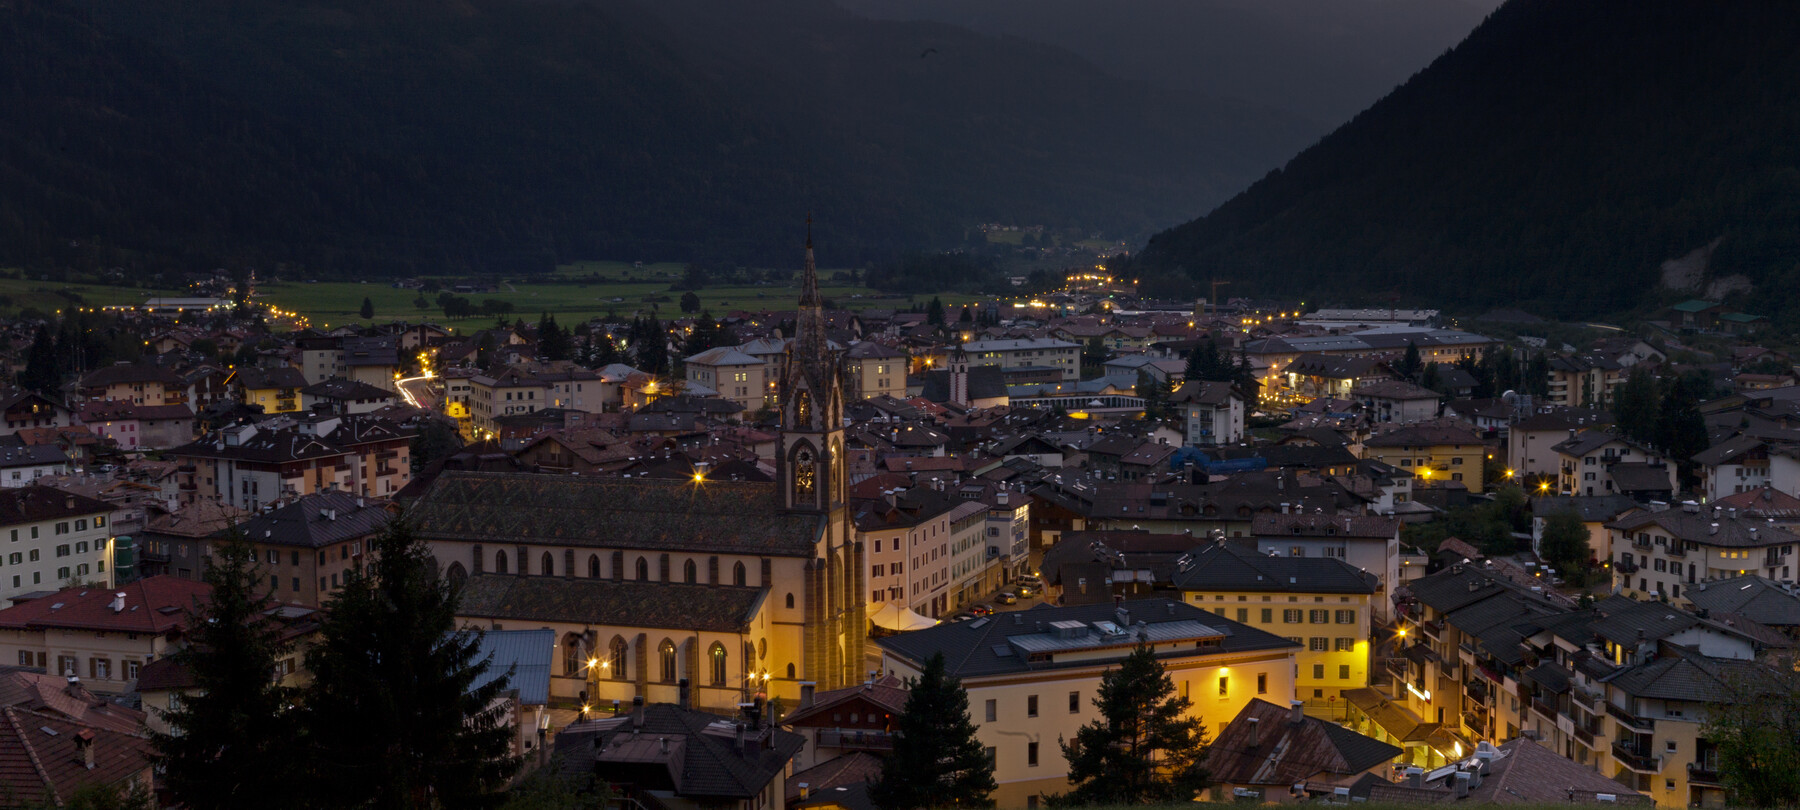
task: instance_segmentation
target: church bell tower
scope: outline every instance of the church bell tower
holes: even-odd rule
[[[800,298],[794,336],[787,347],[778,388],[782,430],[776,466],[776,506],[786,513],[818,516],[815,557],[808,567],[806,584],[805,677],[815,681],[824,689],[842,688],[860,682],[867,627],[864,555],[846,515],[847,466],[844,448],[845,372],[843,355],[826,340],[823,301],[820,295],[809,218]]]

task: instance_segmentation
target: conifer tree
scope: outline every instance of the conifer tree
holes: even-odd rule
[[[188,671],[195,685],[182,702],[164,715],[171,731],[152,735],[164,771],[163,782],[177,801],[195,810],[290,806],[287,776],[295,759],[291,691],[271,680],[278,661],[291,651],[278,625],[267,614],[270,597],[257,594],[262,578],[254,548],[235,529],[216,549],[202,579],[212,587],[208,602],[191,610],[187,645],[174,654],[174,661]]]
[[[1094,703],[1101,717],[1079,729],[1074,738],[1061,746],[1069,767],[1068,779],[1074,790],[1053,800],[1063,805],[1132,804],[1188,802],[1209,783],[1202,763],[1209,737],[1201,719],[1187,716],[1190,700],[1176,696],[1174,685],[1150,646],[1140,644],[1117,668],[1106,671]]]
[[[40,324],[26,356],[26,364],[18,379],[19,384],[24,388],[47,394],[53,392],[61,382],[55,338],[47,324]]]
[[[870,786],[870,797],[881,810],[913,810],[937,807],[992,807],[989,796],[997,786],[993,776],[993,766],[975,735],[976,729],[968,714],[968,697],[958,678],[947,675],[942,653],[928,659],[919,679],[912,684],[903,713],[898,719],[893,754],[884,761],[881,778]]]
[[[492,663],[477,657],[481,631],[455,628],[456,594],[432,571],[428,549],[401,520],[390,523],[372,542],[373,558],[367,569],[353,573],[337,597],[306,662],[314,677],[305,698],[306,762],[318,772],[306,783],[315,806],[399,808],[454,808],[484,806],[516,770],[517,760],[509,754],[512,729],[502,723],[502,707],[495,700],[507,688],[510,672],[475,688]]]
[[[361,318],[367,320],[372,319],[375,314],[374,308],[371,298],[365,297],[360,308],[359,313]]]
[[[1409,341],[1405,352],[1396,370],[1409,380],[1417,380],[1419,374],[1425,369],[1421,354],[1415,342]]]

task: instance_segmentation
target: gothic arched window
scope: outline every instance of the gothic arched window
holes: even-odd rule
[[[581,646],[580,637],[572,632],[564,635],[562,645],[563,675],[567,677],[577,677],[581,676],[584,663],[581,656]]]
[[[609,662],[610,677],[617,680],[623,680],[627,678],[627,654],[628,646],[626,641],[621,637],[615,636],[611,643],[609,653]]]
[[[588,576],[591,578],[599,578],[601,574],[601,565],[598,556],[591,554],[588,561]]]
[[[733,575],[733,585],[740,586],[747,586],[747,571],[745,566],[741,561],[734,564]]]
[[[649,566],[647,561],[644,557],[639,557],[636,562],[636,578],[641,581],[649,579]]]
[[[721,687],[726,685],[727,658],[728,654],[724,646],[716,641],[709,650],[711,685]]]
[[[549,552],[545,552],[542,556],[541,565],[541,574],[548,576],[554,576],[554,561],[553,557]]]
[[[811,500],[814,496],[815,477],[816,473],[814,460],[810,451],[802,450],[795,455],[793,483],[795,502]]]
[[[675,645],[668,639],[664,639],[659,646],[659,652],[661,667],[661,676],[663,683],[674,683],[677,679],[677,658]]]
[[[684,580],[686,583],[693,584],[697,583],[697,568],[696,564],[692,559],[688,559],[684,564]]]
[[[494,569],[495,573],[504,574],[508,573],[508,561],[506,551],[497,551]]]

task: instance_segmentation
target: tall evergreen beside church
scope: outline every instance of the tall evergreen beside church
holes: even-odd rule
[[[829,689],[861,681],[862,653],[867,630],[863,549],[848,524],[846,504],[847,472],[844,449],[845,367],[841,351],[833,349],[827,339],[809,221],[795,338],[789,344],[778,389],[782,426],[776,492],[782,511],[817,515],[821,523],[817,552],[809,569],[806,587],[808,609],[805,660],[818,670],[814,676]]]

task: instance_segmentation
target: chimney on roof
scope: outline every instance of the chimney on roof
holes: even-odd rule
[[[1409,767],[1403,770],[1404,783],[1408,788],[1419,789],[1422,787],[1422,781],[1423,769],[1418,767]]]
[[[1454,775],[1454,796],[1459,799],[1468,798],[1471,785],[1472,774],[1467,771],[1457,771]]]
[[[74,735],[74,743],[81,756],[81,761],[85,769],[92,770],[96,767],[94,749],[95,733],[90,729],[83,728]]]
[[[1116,622],[1122,629],[1131,626],[1130,612],[1122,606],[1122,599],[1121,604],[1116,610],[1115,613]]]
[[[127,596],[126,592],[116,592],[113,600],[109,603],[108,608],[116,614],[123,612],[125,607],[125,600]]]
[[[1290,715],[1289,719],[1290,723],[1297,725],[1303,723],[1305,719],[1303,702],[1296,700],[1292,700],[1290,706]]]
[[[633,706],[631,718],[631,722],[634,729],[641,729],[644,722],[645,705],[643,696],[639,695],[633,698],[632,704]]]
[[[815,703],[816,687],[816,683],[808,681],[800,683],[800,699],[799,708],[803,710],[811,707]]]
[[[809,799],[810,785],[806,782],[801,782],[798,784],[799,792],[799,799],[803,802]]]
[[[1254,749],[1259,745],[1260,741],[1260,722],[1259,718],[1251,717],[1247,719],[1249,729],[1249,740],[1248,747]]]
[[[745,753],[746,724],[740,720],[735,727],[735,749],[740,754]]]
[[[691,700],[691,688],[689,679],[683,678],[678,680],[678,704],[682,709],[687,710],[692,709]]]

